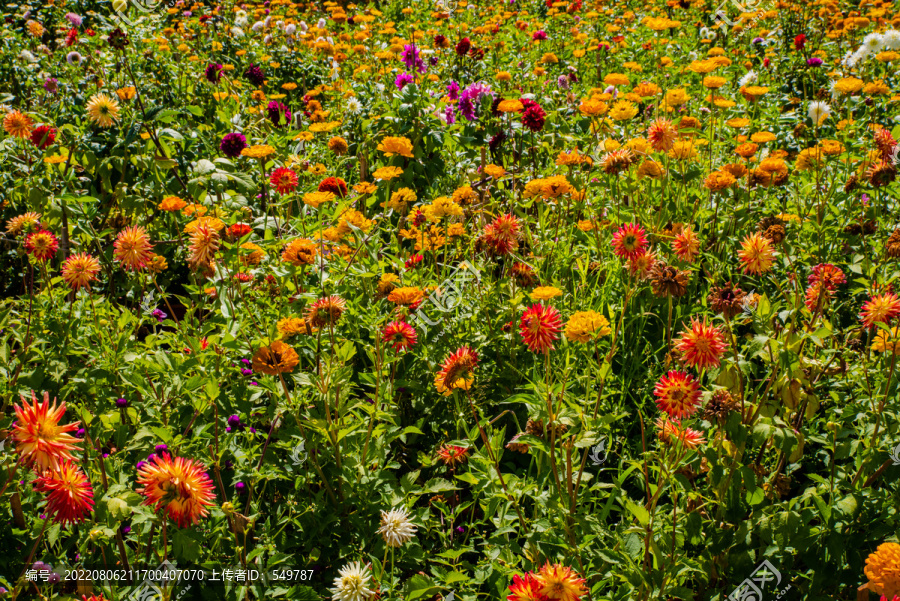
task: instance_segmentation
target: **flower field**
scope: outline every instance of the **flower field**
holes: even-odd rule
[[[625,0],[384,0],[372,3],[271,1],[33,0],[0,10],[0,598],[56,600],[613,601],[828,599],[897,601],[900,594],[900,225],[897,172],[900,156],[900,7],[885,0]]]

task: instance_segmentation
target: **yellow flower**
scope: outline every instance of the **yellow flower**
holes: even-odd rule
[[[120,100],[125,101],[131,100],[135,97],[136,93],[136,88],[132,86],[128,86],[116,90],[116,93]]]
[[[608,109],[607,105],[603,101],[597,100],[584,100],[578,107],[580,112],[584,115],[594,117],[604,114]]]
[[[524,107],[521,101],[517,99],[506,99],[508,100],[503,100],[498,104],[497,110],[502,113],[513,113],[521,111]]]
[[[390,200],[382,204],[385,208],[389,208],[399,212],[407,208],[409,204],[414,203],[417,199],[417,195],[412,189],[404,187],[394,192],[391,196]]]
[[[318,208],[321,204],[332,201],[337,197],[334,193],[325,191],[327,192],[312,192],[308,193],[303,196],[303,202],[308,205],[314,208]]]
[[[714,76],[708,76],[703,78],[703,86],[710,89],[716,89],[720,88],[726,84],[727,82],[726,78],[722,77]]]
[[[580,343],[584,343],[604,337],[611,333],[610,324],[606,317],[601,314],[594,311],[581,311],[573,314],[570,318],[565,327],[565,334],[568,339]]]
[[[616,121],[622,121],[631,119],[637,115],[639,108],[633,103],[624,99],[622,100],[618,100],[612,107],[609,112],[609,117]]]
[[[86,106],[87,113],[91,121],[101,127],[111,127],[119,117],[119,105],[116,100],[102,93],[99,93],[92,96]]]
[[[403,172],[402,168],[391,166],[378,168],[373,174],[373,178],[380,180],[390,180],[400,176]]]
[[[896,355],[900,355],[900,327],[894,326],[889,333],[879,329],[875,339],[871,347],[873,351],[884,353],[890,353]]]
[[[505,175],[506,171],[502,166],[494,165],[495,164],[490,164],[485,166],[484,170],[486,174],[495,179],[499,179]]]
[[[550,286],[542,286],[534,289],[529,295],[532,300],[537,302],[542,301],[546,301],[556,297],[562,295],[562,291],[557,288]]]
[[[245,157],[262,159],[275,154],[275,150],[272,146],[266,145],[254,145],[243,149],[240,154]]]
[[[408,138],[402,137],[385,137],[377,148],[380,151],[384,152],[386,156],[390,157],[396,154],[409,158],[413,158],[413,148],[412,143]]]
[[[354,191],[362,195],[371,194],[375,192],[377,188],[373,183],[369,182],[361,182],[353,186]]]
[[[541,59],[541,63],[546,64],[555,64],[559,62],[558,57],[553,53],[544,53]]]
[[[864,84],[862,80],[854,77],[850,77],[846,78],[843,78],[834,83],[834,90],[842,94],[853,94],[863,89]]]
[[[309,327],[305,319],[301,317],[288,317],[282,319],[277,322],[277,328],[283,339],[288,339],[299,334],[311,333],[314,328]]]

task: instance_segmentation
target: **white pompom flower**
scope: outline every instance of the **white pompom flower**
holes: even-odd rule
[[[367,601],[373,597],[376,593],[368,587],[372,577],[368,564],[364,566],[359,562],[351,562],[338,571],[339,577],[334,579],[334,588],[330,589],[333,601]]]

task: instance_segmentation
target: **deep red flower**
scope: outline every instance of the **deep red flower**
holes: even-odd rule
[[[295,190],[299,182],[296,173],[290,169],[283,167],[279,167],[273,171],[270,177],[270,183],[281,195],[289,194]]]
[[[41,149],[45,149],[55,142],[56,134],[56,129],[46,125],[41,125],[33,130],[30,138],[32,143],[37,147]]]
[[[319,184],[318,189],[319,192],[331,192],[342,198],[346,196],[348,191],[346,182],[342,179],[337,177],[328,177]]]
[[[458,56],[464,56],[468,53],[471,48],[471,40],[467,37],[465,37],[460,40],[456,46],[455,51]]]
[[[807,38],[804,34],[800,34],[794,37],[794,47],[798,50],[803,49],[806,44]]]
[[[230,238],[239,239],[251,233],[252,229],[250,225],[243,223],[236,223],[227,228],[227,234]]]

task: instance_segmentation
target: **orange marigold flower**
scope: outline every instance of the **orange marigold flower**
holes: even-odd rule
[[[315,243],[307,239],[295,239],[284,250],[281,255],[282,261],[298,266],[310,265],[313,264],[318,253]]]
[[[63,461],[56,470],[47,470],[34,483],[35,490],[47,494],[46,512],[52,516],[55,523],[65,524],[85,521],[93,509],[94,504],[92,487],[89,480],[82,470],[70,461]]]
[[[208,515],[208,507],[213,505],[212,500],[214,496],[213,484],[202,463],[181,457],[172,458],[167,452],[160,455],[152,455],[138,470],[137,482],[144,486],[136,491],[146,497],[144,504],[153,505],[155,510],[164,510],[169,517],[176,521],[179,527],[187,527],[197,523],[200,517]]]
[[[775,255],[771,241],[758,232],[745,237],[741,244],[742,249],[738,254],[740,261],[744,264],[743,271],[746,273],[757,275],[764,273],[770,270],[774,261]]]
[[[264,346],[258,349],[254,355],[252,361],[253,369],[258,372],[268,375],[277,375],[292,372],[299,362],[299,357],[295,350],[280,340],[276,340],[268,346]]]
[[[142,269],[146,266],[151,257],[152,246],[145,229],[139,226],[132,226],[124,229],[119,233],[114,244],[114,250],[113,254],[116,261],[120,262],[125,269],[135,271]]]
[[[891,598],[900,593],[900,544],[888,542],[880,545],[875,552],[871,553],[866,560],[866,565],[864,572],[869,581],[869,589],[876,593]]]
[[[173,212],[178,211],[184,208],[189,204],[177,196],[168,196],[162,200],[158,206],[159,209],[164,211]]]
[[[685,331],[675,345],[676,349],[680,351],[687,366],[699,369],[703,369],[719,366],[721,357],[728,347],[724,335],[719,329],[705,321],[692,319],[690,330]]]
[[[85,287],[90,287],[90,283],[96,280],[96,276],[100,270],[100,266],[98,260],[87,253],[81,253],[70,256],[65,262],[62,267],[62,276],[64,280],[68,284],[75,290]]]
[[[67,432],[78,430],[79,422],[59,426],[59,422],[66,410],[66,403],[50,405],[48,392],[44,393],[43,402],[39,404],[36,394],[32,390],[32,404],[23,396],[21,406],[15,405],[16,422],[11,435],[16,444],[16,449],[24,463],[35,466],[39,471],[49,470],[56,471],[63,461],[76,461],[70,453],[80,442]]]
[[[683,372],[672,370],[667,375],[662,377],[655,387],[654,392],[658,408],[674,419],[682,419],[692,416],[696,411],[700,403],[701,395],[699,384],[691,375]]]
[[[562,321],[559,311],[553,307],[537,303],[523,313],[520,324],[520,332],[530,351],[545,353],[553,349],[553,342],[559,339],[559,334],[562,328]]]
[[[548,561],[540,570],[535,577],[540,585],[540,592],[548,601],[578,601],[587,591],[584,585],[585,580],[569,567],[558,564],[550,565]]]
[[[390,157],[396,154],[409,158],[413,158],[413,146],[411,141],[405,137],[385,137],[377,147],[378,150],[384,152],[386,156]]]

